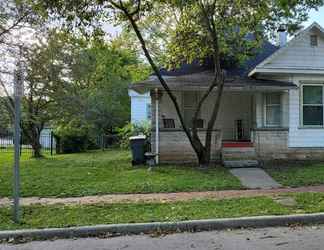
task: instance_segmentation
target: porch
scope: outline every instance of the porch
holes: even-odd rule
[[[276,149],[276,147],[286,147],[288,126],[288,90],[280,90],[272,91],[268,90],[260,91],[233,91],[226,90],[223,94],[222,100],[218,116],[215,125],[213,129],[211,157],[213,161],[226,160],[240,159],[255,160],[265,154],[271,153],[271,149]],[[176,112],[170,99],[164,91],[159,90],[158,95],[153,91],[151,92],[152,102],[152,148],[159,156],[159,162],[197,162],[196,156],[182,128]],[[181,91],[173,91],[181,107],[181,111],[187,126],[192,127],[192,118],[203,90],[185,90]],[[212,93],[205,102],[198,117],[198,133],[203,143],[204,143],[207,125],[212,109],[216,93]]]

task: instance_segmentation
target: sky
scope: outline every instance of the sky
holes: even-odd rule
[[[305,27],[306,27],[315,21],[321,25],[323,28],[324,26],[324,7],[321,7],[318,11],[314,11],[314,10],[310,12],[310,17],[308,21],[304,23]]]

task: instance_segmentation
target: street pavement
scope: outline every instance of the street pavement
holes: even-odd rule
[[[267,250],[271,249],[297,250],[301,249],[314,250],[324,249],[324,226],[311,226],[313,227],[275,228],[234,230],[230,231],[219,231],[188,233],[180,233],[161,236],[151,236],[147,235],[131,236],[126,236],[102,239],[93,238],[70,239],[50,241],[36,241],[18,245],[8,244],[0,244],[0,250],[167,250],[165,249],[184,250],[202,249],[211,250],[221,250],[225,249],[234,250],[252,250],[256,249]]]

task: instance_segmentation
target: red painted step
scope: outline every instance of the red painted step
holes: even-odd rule
[[[249,141],[225,141],[222,143],[223,147],[233,148],[238,147],[238,148],[241,147],[253,147],[253,143]]]

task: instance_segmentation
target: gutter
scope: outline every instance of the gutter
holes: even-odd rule
[[[7,231],[0,231],[0,241],[3,241],[15,239],[42,239],[42,240],[58,238],[87,237],[104,236],[114,236],[134,234],[151,233],[159,233],[163,232],[167,233],[188,231],[192,232],[197,231],[224,230],[229,229],[252,228],[257,228],[294,225],[299,224],[305,225],[320,224],[324,224],[324,213],[316,213],[312,214],[287,215],[277,216],[261,216],[223,219],[194,220],[175,222],[163,222],[145,223],[123,224],[100,225],[64,228],[38,229]]]

